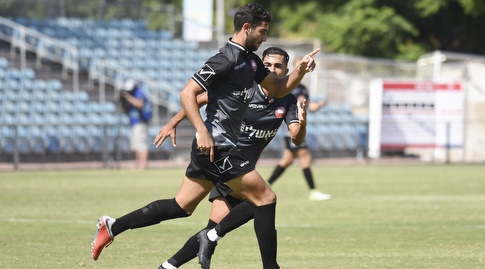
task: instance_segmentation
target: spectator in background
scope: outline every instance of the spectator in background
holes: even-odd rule
[[[124,84],[123,89],[121,92],[121,99],[125,112],[129,116],[131,128],[130,146],[135,155],[136,160],[135,164],[135,168],[141,170],[147,168],[148,154],[148,122],[152,116],[152,108],[146,92],[133,80],[129,79]]]
[[[330,199],[331,195],[318,191],[316,188],[311,170],[312,158],[311,154],[305,141],[298,146],[293,143],[288,132],[284,132],[284,138],[286,147],[282,156],[269,179],[268,182],[271,185],[280,177],[288,166],[292,164],[295,158],[299,158],[301,166],[303,170],[303,174],[310,190],[309,199],[317,201],[326,200]],[[307,99],[307,107],[310,112],[314,112],[325,106],[325,101],[322,100],[318,102],[312,102],[309,97],[309,91],[303,84],[299,84],[292,92],[300,103],[303,99]],[[295,64],[299,63],[300,59],[295,59]]]

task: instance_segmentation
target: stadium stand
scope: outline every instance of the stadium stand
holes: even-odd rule
[[[1,127],[0,153],[12,154],[16,143],[20,153],[44,154],[48,153],[65,154],[100,154],[105,150],[112,152],[129,152],[129,127],[126,116],[118,112],[114,103],[91,100],[88,92],[82,90],[75,92],[63,90],[63,82],[57,79],[36,79],[36,70],[29,68],[22,70],[9,66],[8,59],[0,58],[0,88],[2,97],[0,115]],[[169,92],[158,92],[157,96],[161,96],[169,103],[179,103],[178,94],[188,79],[215,51],[199,49],[197,43],[175,39],[168,30],[155,31],[148,29],[144,21],[127,19],[107,21],[100,21],[72,18],[62,18],[39,20],[29,20],[17,17],[14,21],[36,31],[76,47],[79,52],[79,68],[86,73],[93,73],[102,60],[151,80],[155,80],[165,84]],[[308,114],[308,122],[307,141],[312,149],[329,153],[336,152],[355,152],[358,147],[364,147],[361,137],[367,133],[367,120],[352,114],[351,109],[345,106],[328,104],[324,109]],[[269,146],[269,151],[279,152],[283,143],[281,138],[276,138]],[[157,135],[161,123],[157,122],[150,127],[149,134],[151,138]],[[150,152],[161,151],[171,152],[170,143],[165,143],[161,149],[150,148]],[[120,86],[127,77],[114,74],[114,76]],[[179,145],[185,139],[178,139]],[[10,35],[15,36],[15,31],[11,31]],[[186,143],[190,145],[190,139],[186,139]]]
[[[118,113],[113,103],[101,103],[90,101],[87,91],[71,92],[62,90],[62,82],[58,80],[47,80],[37,79],[34,70],[30,69],[20,70],[10,66],[5,58],[0,58],[1,89],[0,114],[1,125],[0,150],[1,154],[13,154],[16,144],[21,154],[64,153],[68,154],[77,153],[85,154],[92,153],[100,153],[100,138],[104,137],[103,132],[104,126],[116,127],[116,136],[127,135],[129,127],[126,117]],[[121,148],[126,151],[126,147]]]

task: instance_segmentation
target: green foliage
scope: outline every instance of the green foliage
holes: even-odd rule
[[[358,1],[353,1],[346,5],[337,13],[327,16],[322,16],[321,30],[320,32],[327,47],[332,51],[343,53],[380,57],[392,58],[399,53],[399,46],[411,38],[417,36],[418,30],[404,18],[395,12],[394,8],[386,7],[375,7],[367,4],[363,4]]]
[[[414,4],[417,11],[424,17],[436,15],[440,10],[451,8],[452,5],[458,3],[463,10],[464,14],[469,15],[476,17],[485,14],[485,2],[481,0],[413,0]]]

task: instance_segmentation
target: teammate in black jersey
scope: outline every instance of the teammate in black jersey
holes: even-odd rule
[[[286,147],[281,158],[272,173],[268,180],[268,184],[272,185],[283,173],[288,166],[292,164],[295,158],[300,159],[300,165],[302,168],[304,177],[310,190],[309,199],[317,201],[327,200],[331,198],[331,195],[319,191],[316,188],[311,170],[312,158],[311,153],[306,142],[304,141],[299,145],[295,145],[291,140],[288,133],[286,131],[284,137]],[[303,99],[307,100],[308,111],[314,112],[324,107],[325,103],[323,100],[314,103],[310,98],[308,89],[302,84],[300,84],[291,92],[298,100]]]
[[[283,119],[286,123],[292,141],[296,144],[300,144],[304,139],[306,132],[306,112],[305,99],[298,103],[294,95],[290,94],[282,98],[274,98],[265,90],[255,83],[255,93],[244,116],[237,142],[237,146],[250,162],[256,164],[263,150],[275,136]],[[254,206],[230,195],[231,189],[224,184],[218,182],[211,192],[209,199],[212,203],[211,216],[205,230],[214,228],[214,232],[221,236],[252,219],[254,215]],[[264,65],[279,77],[285,76],[288,72],[288,63],[289,57],[286,51],[276,47],[270,47],[263,52],[262,56]],[[199,249],[199,244],[197,238],[199,232],[193,235],[176,254],[162,264],[158,269],[176,269],[195,257]],[[160,131],[155,140],[155,144],[158,148],[166,138],[171,137],[173,146],[176,146],[176,126],[186,117],[182,110],[168,122]],[[207,92],[198,96],[199,104],[205,103],[207,99]],[[232,214],[236,217],[225,219],[222,223],[221,221],[229,212],[234,207]]]
[[[98,228],[92,243],[92,259],[97,260],[103,248],[112,243],[115,236],[127,230],[157,224],[164,220],[190,216],[200,202],[211,190],[217,182],[226,182],[236,195],[249,201],[256,206],[254,213],[254,225],[262,258],[264,269],[276,269],[280,268],[277,262],[275,219],[276,196],[260,175],[255,170],[255,164],[251,163],[236,147],[237,137],[240,131],[243,116],[254,93],[253,82],[257,83],[264,87],[272,96],[280,98],[290,93],[298,84],[306,73],[313,71],[315,64],[313,57],[320,49],[307,54],[300,62],[299,66],[287,76],[279,78],[265,67],[260,58],[253,53],[267,38],[268,28],[273,16],[256,3],[250,3],[239,8],[234,15],[234,32],[228,43],[206,62],[204,66],[192,76],[180,93],[180,97],[184,111],[196,130],[191,155],[191,160],[180,188],[174,198],[158,200],[116,219],[104,215],[98,221]],[[206,108],[207,120],[202,121],[196,97],[205,90],[209,96]],[[210,255],[208,260],[203,258],[213,253],[203,252],[199,257],[203,268],[210,268]],[[198,237],[201,242],[209,241],[204,233],[204,237]]]

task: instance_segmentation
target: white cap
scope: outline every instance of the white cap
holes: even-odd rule
[[[132,79],[128,79],[127,82],[126,80],[123,86],[123,89],[129,91],[134,90],[132,89],[136,86],[136,82]]]

